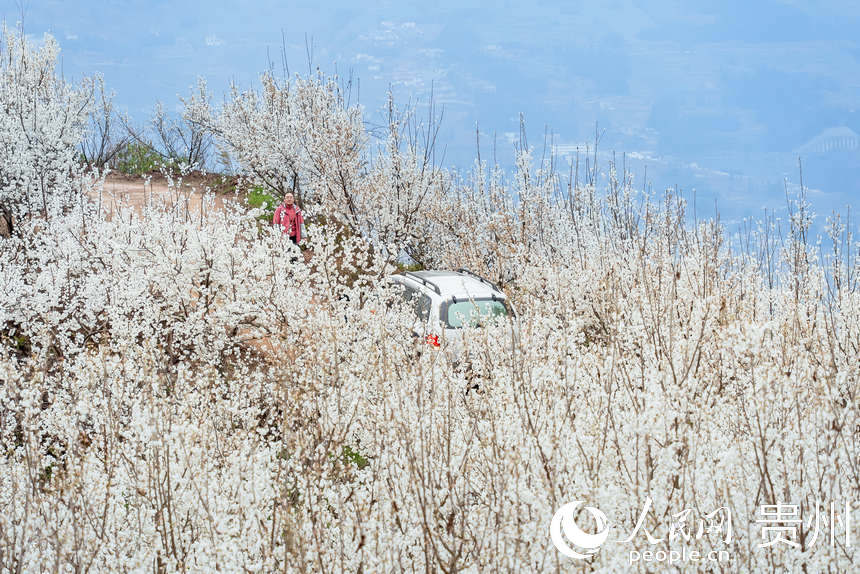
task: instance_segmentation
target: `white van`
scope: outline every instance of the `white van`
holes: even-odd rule
[[[454,271],[429,270],[412,272],[408,271],[391,276],[392,281],[403,287],[402,297],[412,308],[415,314],[414,334],[424,339],[426,343],[433,347],[445,346],[457,363],[462,352],[462,334],[464,326],[479,328],[495,320],[509,318],[514,329],[513,334],[517,336],[514,313],[507,296],[493,283],[466,269]]]

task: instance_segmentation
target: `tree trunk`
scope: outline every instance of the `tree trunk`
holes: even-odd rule
[[[7,238],[12,236],[14,230],[12,213],[6,206],[0,205],[0,237],[5,237]]]

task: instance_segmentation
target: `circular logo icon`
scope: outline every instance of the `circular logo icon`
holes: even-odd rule
[[[577,510],[583,501],[574,501],[564,505],[554,514],[550,526],[551,539],[555,547],[564,555],[576,559],[585,559],[595,554],[600,546],[607,540],[609,530],[607,516],[597,508],[589,506],[584,507],[594,520],[597,526],[597,531],[593,534],[586,533],[576,525],[574,518]],[[583,550],[581,552],[573,549],[575,547]]]

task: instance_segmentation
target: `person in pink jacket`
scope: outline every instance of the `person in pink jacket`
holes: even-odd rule
[[[290,239],[294,244],[298,244],[301,240],[301,229],[303,222],[303,217],[300,209],[294,203],[294,195],[290,192],[286,192],[283,203],[278,206],[274,214],[273,221],[273,225],[281,225],[283,232],[288,235]]]

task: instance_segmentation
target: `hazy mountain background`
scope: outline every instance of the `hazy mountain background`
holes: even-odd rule
[[[804,179],[820,221],[834,209],[860,205],[860,42],[860,3],[778,0],[693,3],[657,0],[643,7],[631,1],[497,3],[491,6],[445,0],[437,6],[426,2],[227,2],[24,2],[0,0],[0,16],[11,27],[22,21],[26,33],[37,38],[49,31],[61,42],[64,75],[72,79],[100,71],[116,94],[117,104],[143,123],[158,99],[172,106],[203,75],[217,95],[232,81],[250,87],[269,64],[282,71],[282,37],[290,73],[307,72],[309,51],[315,67],[357,78],[355,95],[366,108],[369,123],[382,123],[385,94],[390,87],[401,104],[411,100],[426,104],[432,86],[437,106],[445,110],[440,138],[449,167],[469,168],[475,156],[475,125],[480,125],[483,159],[492,157],[494,136],[499,163],[510,167],[522,112],[525,118],[529,142],[540,156],[547,129],[564,170],[568,156],[593,141],[596,122],[602,134],[600,150],[624,155],[639,187],[647,170],[647,183],[657,189],[675,185],[689,194],[695,189],[698,212],[712,214],[715,200],[725,222],[760,214],[764,208],[784,210],[784,182],[798,183],[797,156],[803,159]],[[603,168],[609,155],[601,154]]]

